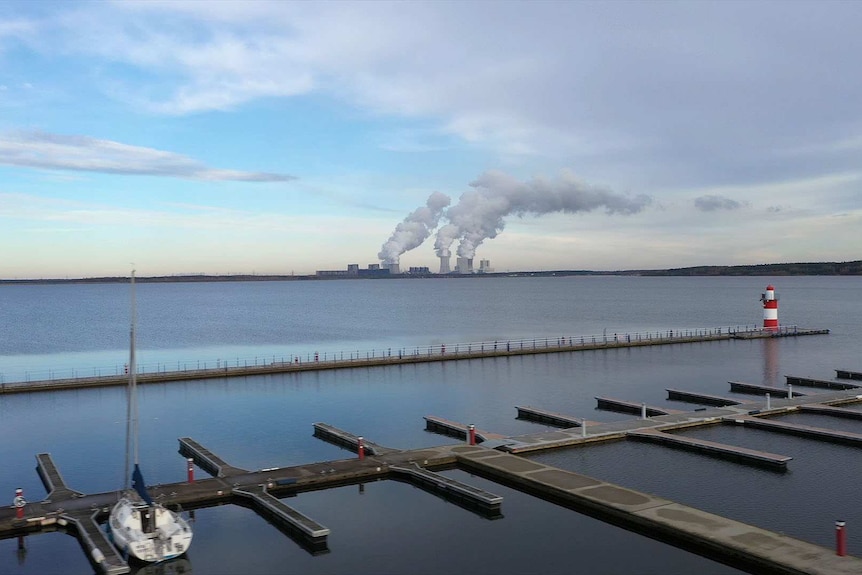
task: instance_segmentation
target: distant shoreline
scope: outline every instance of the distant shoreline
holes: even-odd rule
[[[473,274],[406,274],[367,276],[269,275],[246,274],[226,275],[193,274],[145,277],[137,277],[136,281],[143,283],[216,282],[259,281],[322,281],[345,280],[430,279],[445,279],[519,277],[613,276],[649,276],[653,277],[672,276],[680,277],[691,276],[704,276],[709,277],[730,276],[862,276],[862,260],[847,262],[795,263],[730,266],[706,266],[653,270],[630,270],[608,271],[577,270],[529,271],[501,272]],[[67,284],[128,283],[128,277],[94,277],[85,278],[0,279],[0,285],[17,284]]]

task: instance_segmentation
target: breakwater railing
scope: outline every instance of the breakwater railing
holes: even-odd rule
[[[782,326],[777,330],[764,330],[757,326],[728,326],[730,327],[672,329],[640,332],[610,332],[606,330],[599,334],[576,336],[542,337],[472,342],[437,343],[421,346],[384,347],[362,350],[315,351],[289,352],[246,357],[166,361],[137,364],[137,375],[145,381],[161,381],[202,378],[236,375],[359,366],[475,358],[525,354],[699,342],[704,341],[828,333],[828,330],[813,330],[790,326]],[[14,392],[14,387],[41,384],[90,381],[93,386],[102,381],[109,385],[128,376],[127,364],[87,368],[63,368],[23,371],[16,374],[0,374],[0,391]]]

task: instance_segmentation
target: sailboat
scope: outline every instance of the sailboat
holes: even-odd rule
[[[154,563],[168,560],[184,554],[191,544],[192,531],[188,522],[177,513],[153,501],[147,490],[139,464],[138,449],[138,417],[135,352],[136,342],[135,335],[136,323],[135,275],[134,269],[131,274],[131,313],[129,374],[128,393],[125,473],[129,474],[130,459],[134,466],[119,500],[111,510],[108,522],[108,528],[114,543],[120,551],[142,561]]]

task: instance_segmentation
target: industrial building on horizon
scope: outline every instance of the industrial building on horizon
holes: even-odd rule
[[[317,270],[315,276],[320,277],[375,277],[401,275],[431,275],[430,267],[424,266],[410,266],[406,272],[402,272],[398,263],[383,264],[371,263],[364,269],[360,268],[359,264],[348,264],[345,270]],[[440,256],[440,275],[453,274],[493,273],[489,259],[481,259],[478,271],[473,269],[473,258],[458,258],[454,272],[450,270],[449,257]]]

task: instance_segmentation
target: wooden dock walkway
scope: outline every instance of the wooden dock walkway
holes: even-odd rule
[[[842,379],[862,380],[862,372],[852,371],[850,370],[836,369],[836,377]]]

